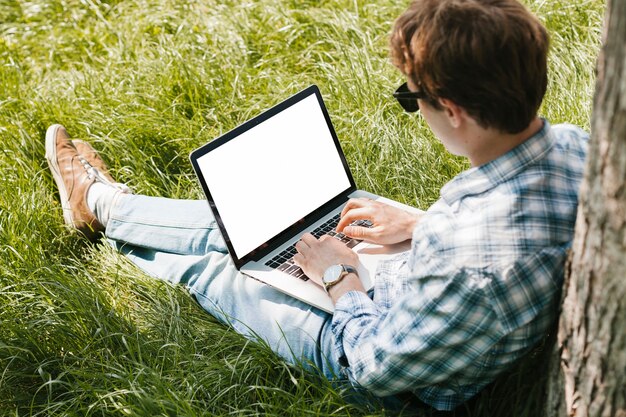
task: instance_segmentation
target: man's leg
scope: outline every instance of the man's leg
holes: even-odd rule
[[[326,357],[331,350],[330,315],[312,307],[238,272],[234,266],[206,201],[176,200],[126,194],[120,195],[111,211],[105,234],[111,244],[147,273],[158,278],[185,285],[203,308],[219,320],[232,326],[236,331],[249,337],[263,339],[278,354],[290,361],[310,361],[329,377],[338,372],[336,359]]]
[[[57,125],[48,130],[46,144],[46,153],[56,182],[59,187],[67,223],[76,227],[91,238],[104,230],[109,241],[139,267],[154,277],[185,285],[203,308],[218,319],[233,326],[237,331],[249,337],[262,339],[276,352],[289,361],[311,363],[330,378],[338,375],[337,359],[330,357],[331,347],[330,316],[238,272],[232,263],[215,222],[205,201],[183,201],[126,194],[115,189],[105,216],[106,221],[95,215],[86,202],[88,191],[95,182],[101,189],[113,186],[109,174],[99,175],[98,170],[107,170],[95,152],[80,156],[64,130]]]

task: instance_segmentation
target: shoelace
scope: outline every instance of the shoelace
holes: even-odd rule
[[[125,193],[131,193],[131,189],[125,184],[116,182],[112,182],[105,177],[103,175],[97,168],[93,166],[83,157],[79,155],[78,160],[83,166],[88,175],[88,179],[95,179],[95,180],[116,188]]]

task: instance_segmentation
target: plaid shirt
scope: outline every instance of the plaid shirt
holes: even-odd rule
[[[373,296],[351,291],[338,300],[332,323],[336,360],[350,365],[345,369],[353,382],[380,396],[410,391],[424,402],[438,409],[449,410],[472,397],[542,339],[553,322],[564,273],[564,262],[573,237],[580,183],[583,176],[588,134],[572,125],[551,125],[545,120],[543,129],[527,141],[495,160],[463,172],[442,188],[441,197],[426,213],[414,231],[411,250],[379,265]]]

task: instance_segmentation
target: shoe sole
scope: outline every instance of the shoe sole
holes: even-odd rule
[[[56,138],[59,128],[64,128],[60,124],[51,125],[47,130],[45,140],[45,156],[46,158],[59,192],[64,220],[67,225],[74,226],[71,207],[70,207],[68,194],[63,180],[58,162],[56,144]]]

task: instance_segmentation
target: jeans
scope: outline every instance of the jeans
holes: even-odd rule
[[[234,266],[210,209],[206,201],[177,200],[128,194],[119,194],[111,209],[105,235],[111,244],[141,269],[153,277],[185,286],[203,309],[220,321],[232,327],[238,332],[251,339],[260,339],[267,343],[272,350],[289,362],[297,363],[321,373],[330,380],[340,377],[340,366],[332,354],[332,334],[330,330],[331,315],[308,305],[238,272]]]
[[[111,210],[105,234],[110,244],[145,272],[153,277],[185,286],[203,309],[220,321],[252,340],[261,340],[287,361],[304,367],[325,377],[344,389],[349,387],[347,377],[332,349],[331,315],[276,290],[269,286],[238,272],[233,264],[207,201],[170,199],[119,193]],[[343,391],[349,401],[370,408],[375,402],[393,412],[422,413],[433,410],[412,396],[393,396],[377,398],[357,387]]]

